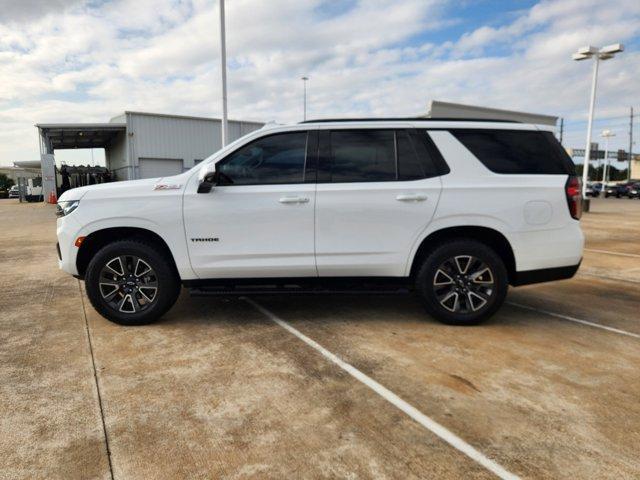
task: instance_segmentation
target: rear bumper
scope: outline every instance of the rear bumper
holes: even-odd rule
[[[571,266],[549,268],[516,272],[511,282],[512,286],[519,286],[538,283],[560,280],[572,278],[578,270],[581,262]]]

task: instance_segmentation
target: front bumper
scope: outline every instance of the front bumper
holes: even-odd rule
[[[78,249],[75,245],[75,241],[79,235],[80,231],[82,227],[78,222],[74,220],[72,215],[57,218],[57,230],[56,230],[58,241],[57,245],[58,255],[58,264],[60,269],[72,275],[77,276],[78,274],[76,263]]]

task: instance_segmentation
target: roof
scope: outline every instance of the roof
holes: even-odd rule
[[[58,129],[62,128],[66,129],[70,129],[74,128],[79,129],[88,129],[115,128],[119,129],[127,127],[125,123],[42,123],[40,124],[36,124],[35,126],[41,129]]]
[[[104,148],[110,144],[113,139],[118,133],[126,131],[126,124],[118,123],[78,123],[74,124],[62,123],[57,124],[36,124],[39,130],[49,143],[52,149],[100,148]]]
[[[216,121],[220,122],[222,120],[218,118],[197,116],[181,115],[147,112],[127,110],[123,113],[112,118],[115,119],[120,118],[124,114],[125,116],[127,114],[138,115],[160,117],[170,118],[185,119],[197,120],[212,121]],[[250,120],[246,120],[228,119],[228,122],[262,125],[266,122]]]
[[[368,118],[338,118],[324,119],[306,120],[298,123],[304,124],[311,123],[328,123],[351,122],[434,122],[439,122],[448,121],[461,122],[465,121],[470,122],[487,122],[522,123],[514,120],[483,118],[442,118],[420,117],[370,117]]]
[[[473,119],[477,120],[481,119],[495,121],[509,121],[543,125],[548,125],[555,126],[559,117],[550,115],[518,111],[493,108],[480,106],[468,105],[450,102],[446,102],[434,100],[430,102],[427,116],[430,118],[441,117],[446,117],[450,119],[455,119],[466,120]]]
[[[41,161],[31,161],[23,162],[17,161],[19,162],[14,162],[14,165],[0,165],[0,170],[7,171],[20,171],[36,169],[42,168],[41,167],[39,163]],[[20,165],[17,164],[30,163],[32,162],[38,162],[38,163],[37,167]]]
[[[16,168],[21,169],[40,169],[41,167],[41,160],[29,160],[25,161],[15,161],[14,164]]]

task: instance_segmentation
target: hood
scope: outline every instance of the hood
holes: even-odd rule
[[[97,197],[104,196],[118,196],[121,194],[127,194],[135,191],[140,193],[153,191],[153,189],[163,178],[159,177],[155,178],[123,181],[118,181],[100,184],[91,185],[75,188],[68,190],[61,195],[58,201],[72,201],[79,200],[89,193],[93,196]],[[175,177],[165,177],[169,180]]]

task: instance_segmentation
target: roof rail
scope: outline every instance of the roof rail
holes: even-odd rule
[[[367,117],[363,118],[333,118],[323,119],[307,120],[300,122],[300,124],[313,123],[351,122],[364,122],[371,121],[373,122],[378,121],[382,122],[387,121],[419,121],[434,122],[443,121],[466,122],[489,122],[512,123],[523,123],[515,120],[496,119],[478,118],[437,118],[415,117]]]

